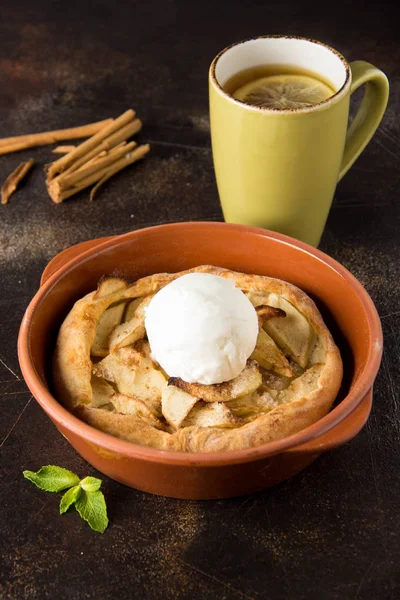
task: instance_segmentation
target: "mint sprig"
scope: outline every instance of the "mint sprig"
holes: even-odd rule
[[[99,490],[101,486],[101,480],[93,477],[88,476],[86,477],[80,481],[80,484],[81,488],[87,492],[94,492]]]
[[[103,533],[108,525],[107,509],[104,496],[100,489],[102,481],[94,477],[89,476],[80,480],[78,476],[70,471],[61,467],[51,465],[42,467],[38,472],[24,471],[23,475],[40,489],[44,491],[55,492],[59,492],[68,489],[61,498],[60,505],[60,514],[64,513],[74,506],[79,514],[89,525],[94,530]]]
[[[50,466],[45,466],[40,469],[36,473],[31,471],[24,471],[24,477],[32,482],[43,491],[55,492],[59,492],[76,485],[79,483],[79,477],[70,471],[61,467],[49,465]]]
[[[68,490],[62,497],[60,503],[60,514],[65,513],[72,505],[76,503],[81,493],[82,489],[80,485],[76,485]]]
[[[84,519],[89,525],[93,529],[102,533],[104,532],[108,525],[107,510],[104,496],[102,492],[98,490],[97,491],[89,492],[82,490],[82,491],[75,503],[75,507],[82,519]]]

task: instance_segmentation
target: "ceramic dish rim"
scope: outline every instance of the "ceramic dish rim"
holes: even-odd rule
[[[151,226],[115,236],[89,249],[69,260],[52,274],[39,289],[28,306],[21,324],[18,340],[18,354],[21,370],[25,380],[34,397],[55,424],[84,439],[89,443],[121,456],[161,463],[190,466],[217,466],[249,462],[282,453],[319,437],[347,418],[363,399],[372,386],[380,365],[383,344],[381,323],[376,309],[369,295],[361,284],[348,270],[335,260],[319,250],[285,235],[256,227],[209,221],[188,221]],[[80,264],[107,249],[133,238],[138,238],[167,229],[188,229],[192,228],[229,228],[234,231],[272,238],[280,243],[294,247],[312,256],[332,269],[349,282],[356,291],[362,303],[369,326],[369,333],[371,337],[370,351],[365,366],[346,397],[324,417],[312,425],[290,436],[252,448],[241,450],[204,453],[191,453],[180,451],[168,451],[136,444],[120,439],[96,429],[72,414],[55,399],[32,364],[30,357],[30,333],[32,318],[37,307],[46,295],[56,286],[59,279]]]

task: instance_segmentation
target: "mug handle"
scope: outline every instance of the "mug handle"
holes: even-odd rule
[[[368,62],[362,61],[355,61],[350,64],[352,75],[351,94],[362,85],[366,84],[365,92],[360,106],[356,115],[347,132],[346,140],[342,162],[339,174],[339,180],[343,177],[364,149],[374,134],[382,118],[386,108],[389,92],[389,84],[386,75],[381,71]]]

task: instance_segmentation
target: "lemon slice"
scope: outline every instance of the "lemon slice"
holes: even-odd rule
[[[263,108],[278,109],[294,109],[307,107],[319,103],[333,95],[333,90],[327,85],[318,79],[305,75],[296,75],[286,74],[284,75],[273,75],[260,78],[250,82],[236,90],[233,95],[236,99],[249,104]]]

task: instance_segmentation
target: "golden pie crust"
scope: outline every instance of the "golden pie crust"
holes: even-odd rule
[[[107,277],[100,281],[98,289],[76,302],[60,328],[53,359],[53,381],[56,398],[73,413],[97,429],[127,441],[164,450],[194,452],[228,451],[246,449],[287,437],[311,425],[328,413],[337,395],[342,380],[342,363],[339,351],[315,304],[302,290],[287,282],[263,276],[245,274],[211,266],[200,266],[188,271],[170,274],[157,274],[140,279],[131,284],[119,278]],[[191,272],[211,273],[232,280],[249,298],[258,311],[260,331],[256,349],[243,372],[232,381],[212,386],[194,385],[169,376],[151,359],[149,345],[145,337],[144,310],[153,295],[172,280]]]

